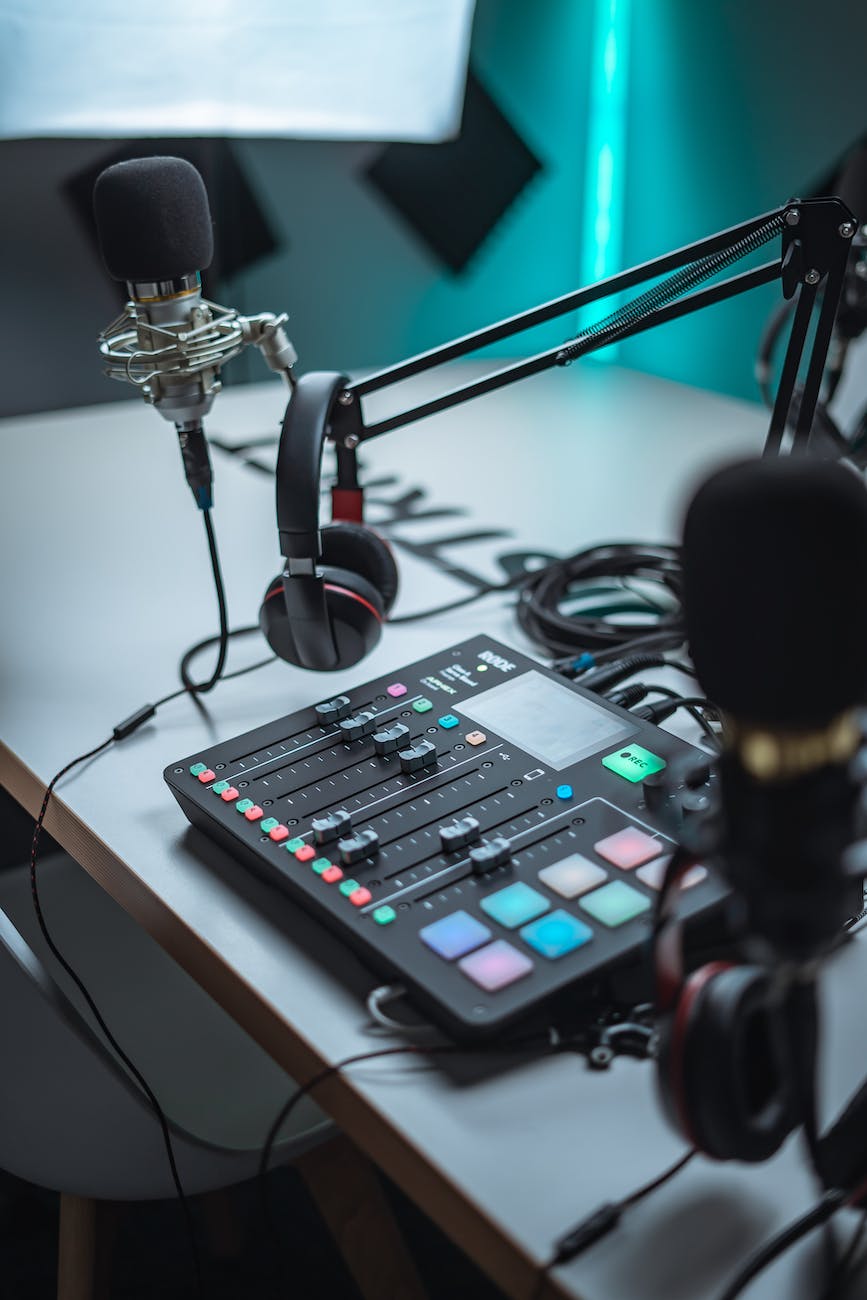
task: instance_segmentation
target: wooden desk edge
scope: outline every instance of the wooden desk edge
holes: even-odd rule
[[[225,964],[221,957],[160,900],[56,794],[52,794],[44,824],[46,831],[210,994],[293,1079],[303,1084],[331,1063]],[[330,1113],[342,1130],[514,1300],[543,1300],[549,1296],[574,1300],[574,1294],[563,1290],[553,1276],[539,1292],[539,1265],[514,1241],[506,1236],[436,1167],[392,1129],[383,1115],[341,1073],[316,1089],[316,1100]],[[0,783],[35,819],[42,804],[46,785],[0,740]]]

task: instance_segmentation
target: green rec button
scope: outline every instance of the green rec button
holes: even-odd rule
[[[633,745],[608,755],[602,759],[602,765],[628,781],[636,783],[666,768],[666,761],[655,754],[638,745]]]

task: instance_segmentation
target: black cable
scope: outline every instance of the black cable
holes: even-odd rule
[[[736,1300],[759,1273],[810,1231],[828,1221],[846,1201],[846,1193],[832,1188],[810,1210],[780,1231],[755,1252],[720,1296],[718,1300]]]
[[[867,1211],[864,1210],[850,1238],[849,1242],[834,1269],[828,1285],[820,1300],[835,1300],[840,1294],[841,1289],[846,1283],[853,1265],[867,1225]]]
[[[697,1148],[691,1148],[686,1153],[659,1175],[643,1185],[638,1189],[621,1200],[620,1205],[624,1208],[633,1205],[657,1189],[675,1175],[698,1154]]]
[[[666,1183],[686,1166],[698,1153],[696,1148],[691,1148],[670,1166],[650,1180],[619,1200],[604,1203],[572,1229],[556,1241],[552,1257],[540,1268],[533,1294],[534,1300],[542,1295],[545,1283],[554,1266],[568,1262],[600,1240],[617,1226],[624,1211],[631,1207]]]
[[[203,639],[192,646],[185,652],[180,662],[179,671],[182,681],[190,680],[190,665],[196,656],[222,640],[222,633]],[[226,681],[246,674],[277,660],[277,655],[273,655],[227,674],[221,672],[220,681]],[[227,634],[227,639],[253,634],[262,631],[257,623],[231,630]],[[190,692],[190,688],[186,686],[157,702],[162,703]],[[193,693],[198,694],[202,691],[194,689]]]
[[[582,651],[591,651],[597,664],[622,656],[625,651],[677,649],[685,640],[681,606],[682,579],[679,548],[663,544],[608,543],[596,546],[554,562],[524,578],[517,604],[517,618],[523,632],[553,657],[578,654]],[[614,621],[604,616],[565,613],[561,608],[565,601],[580,593],[581,586],[606,580],[620,582],[623,578],[640,579],[661,585],[670,597],[671,610],[656,617],[654,622]]]
[[[197,683],[192,680],[186,670],[187,657],[182,658],[180,672],[184,689],[191,694],[203,694],[209,692],[221,678],[226,660],[229,636],[227,608],[223,580],[210,508],[202,510],[217,600],[219,620],[218,653],[217,661],[210,677],[206,681]]]
[[[199,1296],[204,1296],[201,1265],[191,1212],[178,1173],[167,1119],[150,1085],[115,1038],[85,984],[58,948],[47,926],[39,897],[37,876],[38,846],[51,795],[58,781],[72,769],[101,753],[114,743],[124,739],[155,715],[159,707],[186,694],[199,695],[211,690],[217,682],[249,673],[273,661],[275,655],[224,675],[229,638],[260,630],[256,624],[233,630],[228,629],[225,593],[209,508],[203,513],[218,603],[220,630],[217,636],[208,638],[190,648],[182,658],[180,668],[182,687],[140,708],[113,727],[112,735],[91,750],[67,763],[49,782],[35,823],[30,858],[31,893],[38,924],[48,948],[79,990],[108,1043],[142,1088],[158,1119],[176,1193],[182,1208],[191,1246]],[[203,683],[194,683],[189,674],[189,666],[196,655],[213,644],[218,644],[218,659],[210,679]]]
[[[659,648],[666,650],[679,647],[685,638],[685,631],[681,631],[681,637],[676,646],[672,647],[673,631],[654,631],[642,636],[638,636],[628,642],[606,649],[599,650],[594,652],[595,661],[599,665],[603,665],[620,657],[625,651],[631,654],[639,653],[649,650]],[[694,675],[691,670],[689,675]]]
[[[594,668],[610,660],[622,657],[625,651],[661,651],[678,649],[685,640],[681,608],[681,577],[679,549],[675,546],[634,543],[606,543],[558,560],[530,573],[518,573],[504,583],[485,585],[470,594],[440,606],[390,618],[389,626],[416,622],[471,605],[488,595],[518,590],[516,616],[524,633],[553,658],[566,657],[566,662],[554,666],[571,670],[574,657],[582,651],[592,651]],[[639,593],[643,605],[609,606],[602,612],[564,613],[560,606],[592,583],[615,582],[622,588],[628,579],[652,582],[665,588],[670,605],[669,609]],[[614,614],[646,607],[655,621],[614,621]]]
[[[145,1078],[120,1045],[108,1026],[87,987],[56,945],[45,920],[38,889],[37,874],[38,847],[51,794],[59,780],[75,767],[99,754],[115,743],[117,737],[113,734],[91,750],[67,763],[48,783],[40,810],[35,822],[30,858],[30,874],[31,894],[38,923],[45,942],[57,961],[78,988],[104,1036],[116,1054],[139,1084],[148,1099],[159,1123],[175,1190],[183,1211],[193,1259],[198,1295],[204,1297],[201,1264],[191,1211],[180,1180],[166,1116],[156,1096]]]
[[[274,1145],[280,1130],[300,1101],[322,1083],[354,1064],[399,1055],[428,1056],[466,1052],[466,1046],[458,1043],[408,1043],[355,1054],[322,1069],[292,1092],[273,1120],[263,1144],[256,1176],[263,1219],[277,1232],[268,1208],[267,1173]],[[673,1165],[614,1204],[606,1206],[557,1242],[554,1255],[540,1270],[534,1295],[541,1294],[540,1288],[554,1266],[571,1258],[615,1226],[621,1212],[661,1186],[683,1168],[698,1153],[693,1147]],[[510,1054],[522,1045],[522,1040],[509,1039],[492,1047]],[[600,1230],[595,1226],[600,1214],[609,1215],[614,1210],[617,1215]],[[524,1040],[527,1045],[538,1047],[541,1041],[537,1033]],[[582,1237],[576,1249],[570,1249],[570,1243],[577,1233]]]
[[[696,696],[682,696],[667,687],[653,685],[648,689],[665,696],[670,704],[650,705],[633,710],[639,716],[656,724],[663,722],[674,713],[683,708],[689,713],[715,745],[719,745],[719,737],[701,711],[704,708],[714,709],[713,702],[704,697]]]
[[[465,1047],[459,1044],[425,1044],[411,1043],[355,1054],[322,1069],[305,1084],[298,1086],[290,1095],[271,1124],[262,1147],[257,1173],[260,1206],[264,1222],[270,1226],[279,1240],[279,1235],[270,1213],[266,1177],[274,1144],[281,1128],[299,1102],[322,1083],[354,1064],[380,1058],[398,1055],[428,1055],[466,1051]]]

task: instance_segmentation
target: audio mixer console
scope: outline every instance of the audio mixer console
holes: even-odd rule
[[[262,726],[169,766],[164,777],[189,820],[264,878],[277,884],[345,939],[376,972],[404,984],[420,1007],[460,1038],[492,1033],[570,985],[638,953],[644,942],[667,856],[673,848],[651,793],[656,775],[677,759],[707,763],[702,752],[487,637],[476,637],[384,677]],[[708,912],[728,893],[712,869],[698,865],[685,877],[681,910],[686,918]]]

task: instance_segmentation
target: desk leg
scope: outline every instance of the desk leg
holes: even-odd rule
[[[91,1199],[64,1193],[60,1199],[57,1300],[93,1300],[94,1293],[97,1203]]]
[[[383,1191],[374,1166],[346,1137],[341,1136],[315,1147],[294,1162],[343,1256],[344,1261],[365,1300],[427,1300],[426,1293]]]

